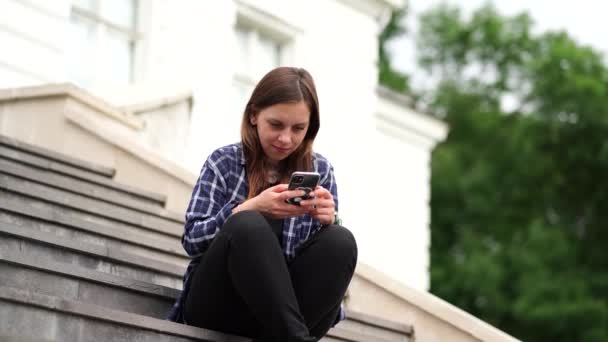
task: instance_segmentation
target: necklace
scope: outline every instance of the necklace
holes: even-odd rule
[[[266,163],[265,168],[265,179],[269,184],[273,185],[277,184],[280,180],[281,172],[281,165]]]
[[[266,181],[270,184],[274,184],[278,183],[279,179],[279,173],[277,170],[271,169],[273,170],[268,170],[266,173]]]

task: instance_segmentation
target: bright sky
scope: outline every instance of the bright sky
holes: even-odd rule
[[[597,50],[601,51],[608,61],[608,0],[578,0],[574,1],[560,0],[494,0],[493,2],[501,13],[511,15],[524,11],[530,13],[534,21],[537,32],[560,29],[565,30],[579,42],[593,47]],[[394,43],[390,48],[393,54],[393,62],[397,68],[412,74],[415,69],[415,47],[413,42],[403,40]],[[418,14],[443,1],[437,0],[408,0],[410,7],[407,24],[410,31],[416,31]],[[445,2],[458,5],[469,13],[484,4],[488,0],[449,0]]]

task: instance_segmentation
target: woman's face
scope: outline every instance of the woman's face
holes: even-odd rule
[[[296,103],[290,103],[278,104],[268,107],[256,114],[250,116],[250,123],[257,127],[258,136],[262,147],[267,158],[272,162],[279,162],[287,157],[298,148],[304,139],[309,126],[310,115],[310,111],[304,100]]]

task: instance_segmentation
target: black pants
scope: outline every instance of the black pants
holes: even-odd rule
[[[244,211],[232,215],[226,222],[210,246],[194,273],[184,309],[185,320],[190,325],[266,341],[294,342],[316,341],[326,334],[337,318],[341,301],[351,280],[357,260],[357,247],[353,235],[345,228],[335,225],[327,226],[308,240],[298,249],[296,257],[288,263],[285,259],[280,244],[269,223],[260,213],[252,211]]]

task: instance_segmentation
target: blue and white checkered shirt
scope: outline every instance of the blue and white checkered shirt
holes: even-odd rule
[[[184,276],[183,290],[170,312],[168,319],[174,321],[183,323],[182,306],[189,289],[192,272],[200,262],[202,254],[205,252],[224,223],[231,214],[233,208],[245,201],[248,193],[248,181],[245,170],[245,159],[241,143],[237,143],[216,149],[208,158],[203,166],[193,192],[186,214],[185,230],[182,239],[182,245],[191,259]],[[297,254],[297,248],[317,231],[321,228],[321,223],[317,220],[308,215],[283,220],[282,248],[287,260],[294,258]],[[324,157],[317,153],[313,153],[313,169],[321,175],[320,185],[332,192],[336,211],[338,210],[338,195],[332,166]],[[344,309],[340,308],[340,320],[345,318]]]

